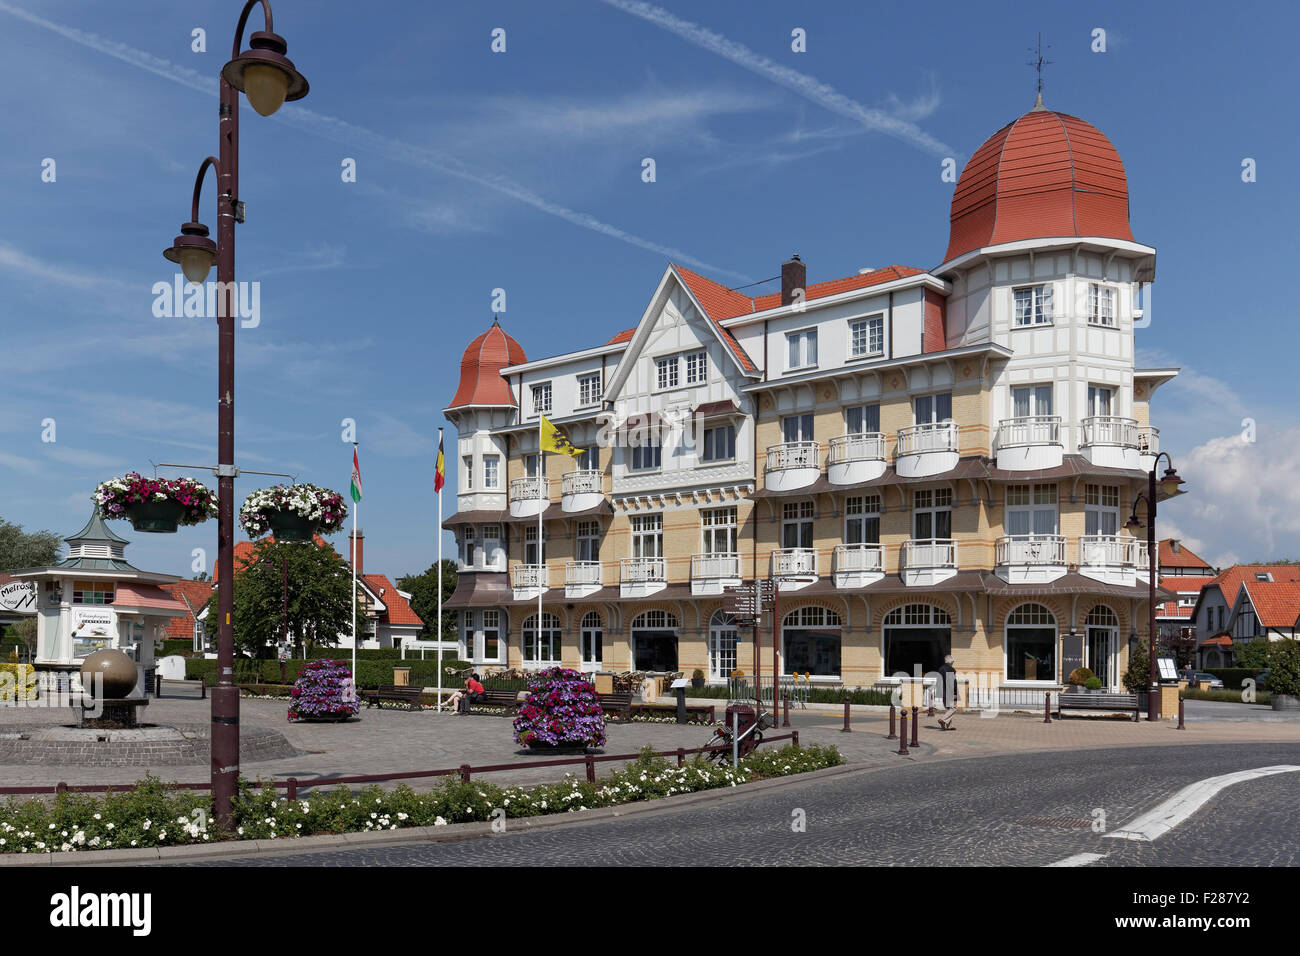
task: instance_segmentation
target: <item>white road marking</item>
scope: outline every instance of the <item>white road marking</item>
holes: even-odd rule
[[[1050,867],[1078,867],[1090,865],[1098,860],[1105,858],[1108,854],[1088,853],[1080,853],[1047,865]]]
[[[1186,820],[1223,789],[1233,784],[1266,776],[1284,773],[1300,772],[1300,766],[1288,765],[1278,765],[1231,773],[1205,779],[1185,787],[1172,797],[1118,830],[1105,834],[1106,837],[1150,842],[1162,837]]]

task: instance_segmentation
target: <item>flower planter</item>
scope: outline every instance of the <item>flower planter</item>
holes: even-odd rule
[[[176,533],[185,508],[181,503],[172,500],[133,503],[126,506],[125,512],[136,532],[157,533]]]
[[[1287,711],[1300,710],[1300,696],[1277,694],[1273,694],[1270,701],[1271,707],[1274,711]]]
[[[311,541],[318,527],[316,522],[291,511],[280,511],[267,514],[267,521],[270,526],[272,534],[277,541],[293,541],[300,542]]]
[[[336,715],[304,716],[291,716],[288,718],[290,722],[306,722],[321,723],[332,722],[336,723],[349,721],[354,715],[352,714],[340,714]]]
[[[530,753],[554,755],[585,755],[588,749],[587,745],[583,743],[564,743],[550,744],[542,742],[534,742],[530,741],[526,745]]]

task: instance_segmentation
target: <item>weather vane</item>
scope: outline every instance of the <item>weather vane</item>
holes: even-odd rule
[[[1043,81],[1042,76],[1044,66],[1052,64],[1053,61],[1043,59],[1043,48],[1041,32],[1038,32],[1037,47],[1029,49],[1035,58],[1029,61],[1027,65],[1035,68],[1037,72],[1037,96],[1036,105],[1042,106],[1042,97]]]

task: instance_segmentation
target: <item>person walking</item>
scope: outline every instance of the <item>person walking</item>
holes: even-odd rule
[[[942,693],[946,711],[938,720],[941,729],[945,731],[953,729],[951,725],[957,711],[956,706],[958,699],[956,684],[956,672],[952,655],[947,655],[938,670],[942,687]]]

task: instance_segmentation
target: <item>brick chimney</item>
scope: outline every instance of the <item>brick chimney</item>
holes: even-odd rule
[[[1171,552],[1175,554],[1181,553],[1181,544],[1179,539],[1171,539],[1170,545]]]
[[[806,289],[806,267],[797,253],[789,260],[782,263],[781,272],[781,304],[785,306],[790,305],[794,299],[794,289]]]
[[[355,570],[358,578],[362,577],[364,572],[364,533],[358,528],[355,535],[355,552],[351,551],[352,544],[350,539],[350,549],[349,554],[355,553]]]

